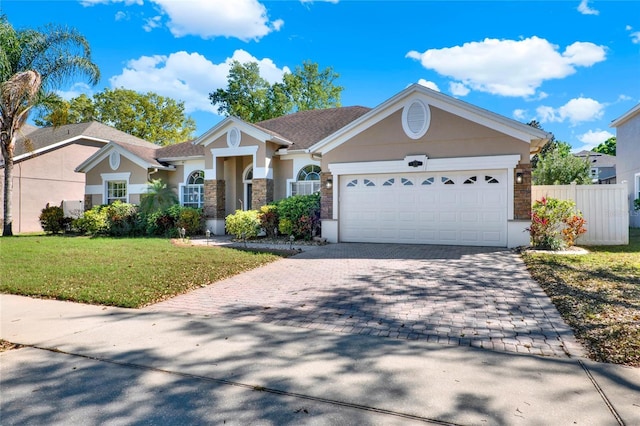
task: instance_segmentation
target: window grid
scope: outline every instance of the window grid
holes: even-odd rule
[[[106,200],[107,204],[111,204],[116,201],[127,202],[127,185],[126,181],[107,181],[107,198]]]
[[[202,208],[204,203],[204,186],[200,184],[193,184],[189,185],[185,185],[183,188],[182,199],[182,205],[186,207]]]

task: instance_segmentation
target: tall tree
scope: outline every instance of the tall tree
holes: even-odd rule
[[[296,111],[328,108],[340,106],[340,97],[343,87],[335,85],[334,82],[339,78],[339,74],[335,73],[331,67],[320,70],[318,64],[306,60],[301,66],[297,66],[293,73],[285,74],[283,78],[284,82],[284,88]]]
[[[616,154],[616,141],[617,141],[615,136],[608,138],[605,142],[604,142],[600,144],[596,147],[591,150],[594,152],[596,152],[609,155],[615,156]]]
[[[257,122],[281,116],[296,111],[334,107],[340,105],[340,95],[343,88],[334,84],[339,75],[330,67],[320,71],[317,63],[305,62],[291,73],[284,74],[283,81],[271,84],[261,76],[258,64],[253,62],[243,64],[234,60],[227,79],[227,89],[218,89],[208,95],[220,114],[236,116],[246,121]]]
[[[583,159],[573,156],[569,151],[570,145],[563,142],[557,142],[557,145],[554,146],[543,155],[539,156],[536,167],[532,173],[533,185],[565,185],[574,182],[578,184],[592,184],[590,174],[590,163],[588,157]]]
[[[273,86],[266,80],[260,76],[259,65],[253,62],[243,64],[234,60],[227,78],[228,84],[226,89],[218,89],[208,95],[212,103],[217,108],[218,112],[224,115],[236,116],[248,122],[258,122],[281,115],[290,109],[282,85],[274,84]]]
[[[92,62],[89,44],[85,37],[75,30],[59,26],[49,25],[40,30],[31,29],[15,30],[4,15],[0,17],[0,141],[4,165],[3,206],[3,236],[12,236],[12,176],[15,146],[22,127],[26,121],[29,113],[34,107],[45,102],[51,98],[51,93],[57,86],[79,74],[87,76],[92,85],[98,82],[100,75],[97,65]]]
[[[122,88],[108,89],[95,94],[90,98],[84,94],[68,101],[60,100],[45,109],[43,114],[35,120],[36,124],[41,126],[70,124],[95,120],[112,126],[120,130],[159,145],[166,145],[183,142],[191,138],[196,128],[196,122],[184,113],[184,102],[178,102],[173,99],[150,92],[142,94],[132,90]]]

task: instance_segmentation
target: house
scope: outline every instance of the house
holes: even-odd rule
[[[40,128],[29,125],[22,126],[20,137],[17,141],[14,156],[12,206],[13,233],[37,232],[42,230],[39,220],[40,211],[48,204],[59,206],[63,202],[68,214],[72,216],[74,210],[83,211],[82,201],[85,191],[85,175],[74,171],[76,166],[100,149],[112,139],[128,140],[132,137],[111,127],[96,122]],[[0,175],[0,186],[4,180],[4,170]],[[3,216],[3,206],[0,206],[0,221]]]
[[[626,182],[628,187],[630,212],[630,226],[635,227],[640,227],[640,212],[634,210],[634,200],[640,199],[640,103],[618,118],[612,121],[611,127],[616,128],[616,141],[617,173],[619,182]]]
[[[597,184],[616,184],[616,156],[590,151],[584,150],[574,154],[572,154],[576,157],[583,159],[588,159],[590,163],[590,170],[592,183]]]
[[[146,183],[150,178],[162,178],[179,191],[181,203],[202,207],[210,230],[215,234],[225,233],[225,217],[238,209],[256,208],[273,201],[297,194],[321,193],[322,235],[330,241],[470,245],[512,247],[529,244],[527,228],[530,224],[531,170],[530,157],[547,142],[549,135],[543,131],[418,85],[412,85],[373,109],[359,106],[305,111],[257,123],[249,123],[235,117],[227,117],[194,141],[166,148],[111,142],[80,165],[77,170],[87,174],[86,206],[118,200],[136,203],[144,192]]]

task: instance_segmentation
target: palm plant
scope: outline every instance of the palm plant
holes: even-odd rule
[[[178,198],[173,189],[161,180],[157,179],[158,180],[152,180],[148,185],[146,193],[142,195],[139,210],[143,215],[147,215],[156,211],[162,210],[179,202]]]
[[[93,85],[97,84],[100,74],[97,65],[92,62],[90,48],[87,39],[75,30],[58,26],[50,25],[40,30],[29,29],[15,30],[5,16],[0,16],[0,141],[4,167],[3,214],[3,236],[12,235],[12,176],[15,147],[22,127],[26,121],[31,110],[38,105],[44,104],[56,98],[53,92],[57,87],[78,74],[85,74]]]

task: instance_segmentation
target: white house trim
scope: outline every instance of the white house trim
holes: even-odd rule
[[[335,177],[340,175],[351,174],[378,173],[407,173],[421,171],[429,171],[433,172],[446,171],[480,170],[495,169],[514,169],[520,160],[520,155],[503,155],[499,156],[446,158],[442,159],[425,159],[425,168],[415,168],[407,165],[415,156],[409,156],[402,160],[378,161],[368,162],[334,163],[329,164],[329,170]]]
[[[87,136],[79,135],[47,146],[31,151],[25,153],[14,157],[14,162],[16,162],[29,157],[51,150],[61,147],[67,144],[70,144],[79,140],[84,140],[97,142],[101,142],[105,144],[109,143],[109,140]]]
[[[254,168],[254,178],[256,175],[256,158],[258,150],[258,146],[241,146],[234,148],[212,148],[211,152],[213,159],[212,169],[205,169],[204,171],[206,180],[215,180],[217,175],[216,173],[217,159],[220,157],[252,156],[252,164]]]
[[[458,116],[528,143],[533,143],[530,151],[535,152],[549,139],[549,134],[541,130],[502,116],[432,90],[418,84],[414,84],[370,111],[348,125],[310,147],[307,152],[318,152],[324,154],[336,148],[390,115],[404,107],[407,99],[415,100],[419,99],[427,106],[433,106]]]
[[[130,199],[130,194],[133,192],[130,183],[129,185],[131,173],[129,172],[121,172],[119,173],[103,173],[100,175],[102,180],[102,204],[107,204],[107,183],[111,181],[126,181],[126,202],[128,203]]]
[[[163,170],[175,170],[175,166],[163,166],[159,164],[151,164],[117,144],[110,142],[78,166],[74,171],[86,173],[88,172],[98,165],[109,156],[110,156],[111,152],[115,151],[143,169],[156,168]]]
[[[195,144],[200,144],[206,147],[225,134],[232,128],[237,128],[237,130],[263,142],[272,141],[284,145],[292,145],[293,143],[259,128],[236,117],[227,117],[200,137],[193,142]]]

